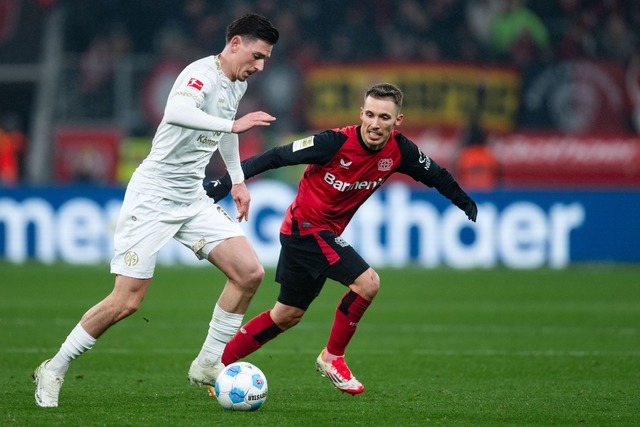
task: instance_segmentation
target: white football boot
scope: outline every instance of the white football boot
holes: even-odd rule
[[[202,386],[205,385],[214,386],[219,373],[225,368],[218,358],[216,361],[207,363],[203,366],[196,359],[192,363],[188,372],[188,379],[191,384]]]
[[[49,359],[40,364],[33,374],[34,383],[36,384],[35,397],[36,404],[41,407],[57,407],[60,390],[64,381],[64,376],[60,376],[55,374],[50,370],[45,367]]]

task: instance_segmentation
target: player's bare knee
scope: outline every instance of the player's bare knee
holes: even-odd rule
[[[302,317],[290,317],[285,319],[284,319],[277,323],[276,324],[279,328],[283,330],[287,330],[295,326],[300,322],[301,318]]]
[[[370,301],[374,299],[378,292],[380,287],[380,284],[378,280],[377,282],[371,281],[373,282],[368,282],[366,286],[362,290],[362,292],[358,292],[362,297]]]
[[[370,274],[370,280],[369,291],[372,295],[371,299],[376,296],[380,288],[380,278],[378,274],[372,269],[371,268],[369,272]]]
[[[138,311],[140,305],[140,301],[136,300],[129,300],[131,301],[126,301],[120,308],[119,320],[120,319],[122,319],[131,315]]]
[[[274,316],[274,322],[280,329],[285,330],[289,329],[297,325],[301,320],[305,312],[302,310],[291,307],[291,308],[277,312]]]
[[[371,268],[370,268],[359,277],[356,280],[350,287],[353,291],[357,293],[362,297],[370,301],[374,299],[378,292],[380,288],[380,279],[378,274]]]
[[[264,267],[260,264],[257,264],[253,269],[247,271],[243,281],[247,284],[247,286],[254,289],[257,288],[262,281],[265,275]]]
[[[263,266],[261,264],[257,264],[257,265],[250,269],[246,269],[241,272],[235,277],[229,277],[231,283],[235,284],[239,288],[245,293],[253,295],[262,281],[265,274]]]

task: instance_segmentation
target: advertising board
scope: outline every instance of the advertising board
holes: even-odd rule
[[[640,207],[640,191],[502,191],[472,194],[479,206],[478,223],[470,223],[461,211],[434,190],[413,188],[403,183],[390,183],[374,194],[359,211],[343,235],[371,265],[397,267],[415,264],[426,267],[485,268],[500,266],[522,269],[543,267],[564,268],[573,263],[640,263],[640,228],[636,223],[635,213]],[[0,189],[0,258],[16,263],[34,260],[46,263],[95,264],[109,262],[112,252],[112,236],[124,192],[121,187],[75,186]],[[254,180],[249,186],[252,195],[251,220],[242,226],[265,266],[275,266],[279,251],[279,229],[284,211],[294,196],[295,188],[278,180]],[[190,251],[173,242],[159,253],[159,264],[201,264]],[[228,197],[220,203],[232,215],[236,211]]]

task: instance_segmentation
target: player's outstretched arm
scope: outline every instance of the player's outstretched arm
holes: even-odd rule
[[[462,210],[471,221],[475,222],[477,217],[477,205],[471,198],[459,185],[452,175],[445,168],[438,165],[435,161],[424,154],[414,143],[401,136],[400,140],[403,157],[403,162],[399,172],[404,173],[412,177],[417,181],[431,187],[435,188],[455,205]]]
[[[169,124],[190,129],[201,130],[216,132],[231,132],[234,121],[210,115],[198,108],[197,103],[194,99],[186,96],[177,95],[170,98],[165,109],[164,116],[164,120]]]
[[[477,205],[473,200],[460,186],[454,178],[445,168],[441,167],[434,162],[432,162],[431,169],[434,173],[432,182],[434,187],[443,195],[459,208],[464,211],[469,220],[475,222],[477,217]]]
[[[245,181],[265,171],[278,168],[285,166],[299,164],[308,162],[307,158],[299,159],[299,153],[295,153],[292,149],[292,144],[274,147],[262,153],[253,156],[241,162],[242,171],[244,174]],[[229,172],[217,179],[204,184],[207,195],[217,202],[227,196],[231,190],[232,186],[232,181]]]
[[[310,137],[285,145],[277,146],[242,161],[241,166],[245,181],[266,171],[292,165],[307,164],[323,164],[330,160],[340,147],[343,141],[341,134],[329,130],[320,135],[323,143],[313,144],[317,137]],[[217,202],[227,196],[231,190],[232,182],[228,173],[215,180],[204,184],[207,195]],[[308,142],[303,146],[302,141]]]

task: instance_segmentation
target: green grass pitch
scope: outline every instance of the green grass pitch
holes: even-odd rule
[[[381,291],[363,319],[349,349],[346,360],[367,390],[355,398],[339,392],[313,369],[315,358],[326,342],[335,307],[345,288],[329,281],[300,324],[246,359],[260,367],[267,375],[270,396],[257,413],[225,412],[204,389],[187,384],[187,369],[200,348],[223,278],[214,268],[159,268],[141,310],[108,331],[92,350],[74,362],[64,381],[59,408],[39,408],[34,404],[31,372],[44,359],[52,356],[83,313],[112,289],[113,279],[106,266],[22,265],[0,264],[0,424],[6,426],[192,426],[196,425],[265,426],[414,426],[435,425],[466,426],[547,426],[551,425],[640,426],[640,266],[574,266],[565,270],[514,270],[380,269]],[[252,303],[246,318],[272,307],[278,292],[270,270]]]

